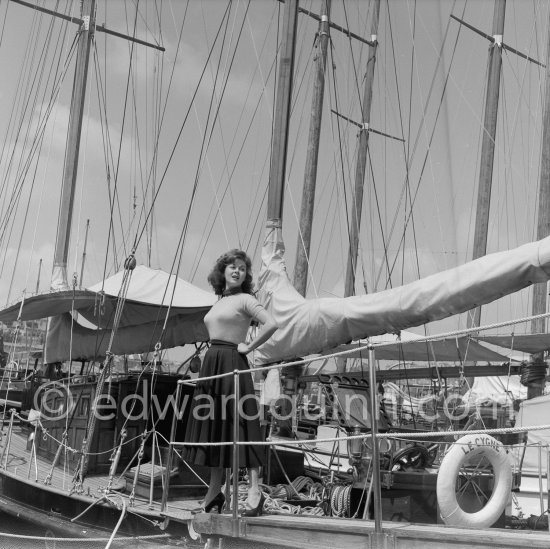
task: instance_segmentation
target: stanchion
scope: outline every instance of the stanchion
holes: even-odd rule
[[[543,491],[542,466],[542,445],[543,444],[539,443],[538,448],[538,463],[539,485],[539,497],[540,511],[540,515],[545,515],[546,511],[544,504]]]
[[[382,535],[382,511],[381,498],[380,475],[379,442],[377,436],[378,432],[379,412],[375,364],[375,354],[374,347],[369,346],[368,350],[369,358],[369,386],[372,445],[372,490],[374,505],[374,524],[375,528],[374,535],[377,541],[381,539]]]
[[[546,472],[547,488],[547,508],[550,508],[550,453],[548,447],[547,448],[547,468]],[[548,530],[550,533],[550,518],[548,521]]]
[[[239,400],[240,396],[239,385],[239,371],[234,369],[234,396],[233,433],[233,460],[232,467],[233,483],[232,481],[233,489],[232,525],[232,531],[233,537],[238,537],[239,533],[238,502],[238,485],[239,463],[239,449],[238,445],[239,435]]]
[[[167,502],[170,483],[170,471],[172,466],[173,444],[175,442],[177,427],[177,422],[179,414],[179,406],[182,389],[182,382],[181,380],[177,382],[175,401],[175,411],[173,415],[171,427],[170,436],[168,447],[168,454],[166,462],[166,466],[164,487],[161,502],[161,513],[165,512]]]

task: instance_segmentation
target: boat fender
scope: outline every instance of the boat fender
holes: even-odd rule
[[[500,441],[486,434],[469,434],[462,437],[453,444],[443,459],[438,474],[436,492],[441,517],[446,525],[476,528],[484,528],[492,526],[498,519],[502,513],[508,501],[512,486],[512,469],[508,453]],[[470,459],[484,456],[493,467],[494,485],[490,499],[483,508],[476,512],[472,513],[467,512],[461,508],[457,500],[456,485],[460,470]]]

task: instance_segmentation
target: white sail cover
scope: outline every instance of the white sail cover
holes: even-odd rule
[[[287,275],[284,259],[284,246],[280,228],[268,229],[262,252],[262,263],[259,279],[259,299],[278,323],[279,329],[273,337],[256,350],[254,361],[259,365],[286,359],[292,359],[320,352],[351,341],[390,332],[395,332],[464,312],[526,287],[534,283],[547,281],[550,277],[550,237],[507,251],[491,254],[452,269],[426,277],[406,285],[367,295],[342,298],[330,298],[306,299],[294,289]]]

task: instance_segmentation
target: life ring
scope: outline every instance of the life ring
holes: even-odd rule
[[[492,526],[498,519],[502,513],[508,501],[512,486],[512,469],[509,457],[501,442],[486,434],[479,435],[469,434],[464,436],[454,443],[446,454],[439,469],[437,480],[437,499],[442,520],[448,525],[478,528],[484,528]],[[459,477],[460,469],[466,466],[473,461],[479,464],[481,458],[486,458],[492,467],[494,478],[494,484],[491,496],[483,508],[476,512],[470,513],[461,508],[457,498],[456,489],[456,482]]]

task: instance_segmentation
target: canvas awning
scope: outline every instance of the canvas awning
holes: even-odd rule
[[[426,362],[444,362],[463,363],[482,362],[501,363],[510,360],[505,356],[488,348],[467,337],[445,339],[427,342],[423,341],[398,341],[381,345],[375,345],[375,356],[377,360],[385,360],[411,362],[415,361]],[[357,351],[344,355],[344,358],[368,358],[368,350],[365,342],[340,346],[326,353],[352,350],[355,346]]]
[[[550,333],[541,333],[539,334],[524,334],[501,336],[485,336],[475,337],[479,341],[483,341],[510,350],[510,352],[522,352],[532,354],[543,352],[550,349]]]
[[[217,299],[215,295],[161,270],[157,270],[139,265],[131,273],[117,330],[110,349],[113,354],[135,353],[152,351],[162,337],[162,349],[190,343],[209,340],[203,320],[204,316]],[[124,285],[124,270],[85,290],[52,292],[48,294],[33,296],[0,312],[0,321],[31,320],[50,317],[45,350],[45,361],[50,363],[69,359],[93,359],[104,356],[109,342],[119,296]],[[85,319],[85,326],[78,322],[80,315]]]
[[[164,319],[169,308],[169,316],[206,312],[216,300],[216,296],[166,272],[139,265],[132,272],[126,293],[124,308],[119,322],[119,326],[132,326]],[[111,328],[119,294],[123,285],[124,270],[85,290],[68,290],[33,296],[0,311],[0,321],[7,322],[18,320],[33,320],[50,317],[76,311],[88,321],[102,328]]]

